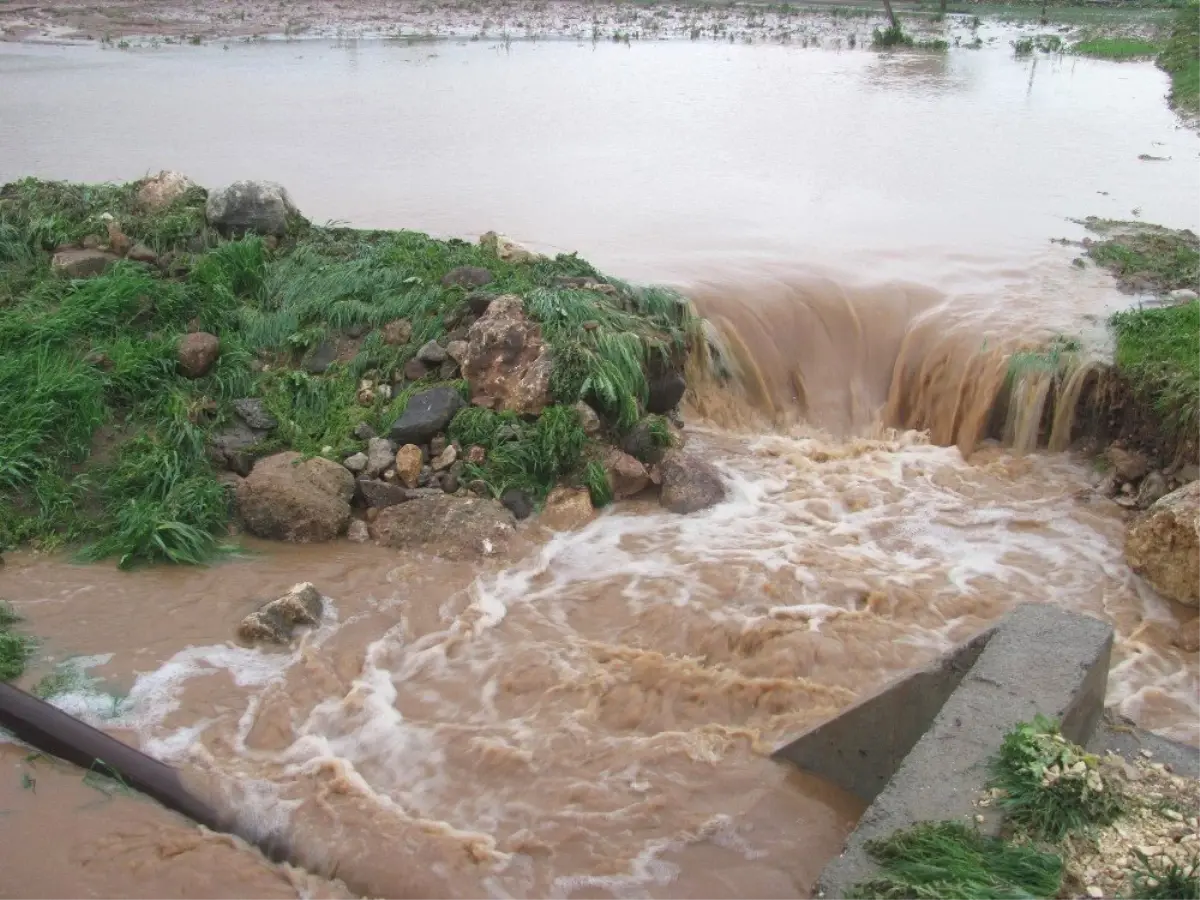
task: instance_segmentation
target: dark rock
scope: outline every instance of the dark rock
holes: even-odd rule
[[[448,359],[440,365],[438,372],[439,379],[445,381],[452,380],[458,374],[459,368],[459,364],[452,360]]]
[[[267,235],[285,236],[289,218],[299,215],[286,190],[280,184],[264,181],[237,181],[230,185],[210,192],[206,205],[206,217],[209,224],[225,234],[239,234],[251,232]]]
[[[487,497],[491,495],[490,489],[485,481],[481,479],[475,479],[467,484],[468,490],[477,495],[483,497]]]
[[[157,265],[159,261],[157,254],[145,245],[141,243],[135,243],[126,254],[126,258],[133,261],[150,265]]]
[[[460,266],[451,270],[442,278],[443,287],[459,287],[468,289],[481,287],[490,283],[493,277],[490,271],[482,267],[466,266]]]
[[[612,494],[614,500],[623,500],[635,496],[650,485],[650,478],[645,466],[635,458],[615,448],[611,448],[603,460],[603,464]]]
[[[248,531],[260,537],[305,543],[332,540],[344,530],[350,518],[349,502],[355,490],[355,479],[344,467],[330,460],[318,457],[305,460],[296,452],[285,452],[260,460],[237,488],[237,510]]]
[[[495,501],[453,496],[441,492],[432,496],[424,496],[382,511],[374,523],[379,545],[400,549],[422,551],[451,559],[467,559],[490,555],[505,549],[514,532],[512,515]]]
[[[344,332],[347,337],[353,339],[359,339],[366,335],[370,329],[369,325],[361,323],[357,324],[353,324],[346,328]]]
[[[374,429],[367,422],[362,422],[355,426],[353,433],[354,437],[359,440],[365,441],[376,436]]]
[[[675,450],[666,454],[661,465],[662,485],[660,497],[661,505],[672,512],[686,514],[705,509],[723,501],[727,494],[725,486],[716,468],[709,463],[683,451]]]
[[[501,504],[510,511],[517,520],[522,520],[529,517],[534,510],[533,502],[525,491],[515,488],[510,488],[503,493],[500,499]]]
[[[686,389],[686,382],[681,374],[674,372],[667,372],[650,379],[648,387],[648,398],[646,406],[647,412],[658,414],[664,414],[675,408],[682,399]]]
[[[358,452],[349,456],[343,461],[343,465],[352,473],[357,475],[363,472],[367,467],[369,458],[366,453]]]
[[[657,443],[652,432],[649,419],[643,419],[634,426],[622,441],[621,448],[624,452],[646,464],[654,464],[660,462],[667,449]]]
[[[357,490],[367,507],[380,509],[406,502],[409,498],[408,491],[403,486],[378,480],[366,478],[360,478],[357,482]]]
[[[581,426],[587,436],[592,437],[596,436],[601,431],[602,425],[600,418],[593,408],[583,401],[578,401],[574,406],[577,415]]]
[[[195,332],[184,335],[178,344],[177,355],[180,372],[187,378],[198,378],[207,374],[219,355],[220,345],[217,336],[204,332]]]
[[[462,325],[447,332],[445,336],[445,346],[449,354],[450,350],[450,345],[455,342],[463,342],[467,341],[469,334],[469,325]]]
[[[277,427],[278,421],[269,411],[262,400],[257,398],[244,398],[233,401],[233,406],[237,416],[252,429],[269,431]]]
[[[437,435],[430,440],[429,445],[429,453],[431,457],[435,457],[439,455],[445,450],[449,443],[448,439],[443,435]]]
[[[337,359],[337,347],[333,341],[326,340],[317,346],[305,359],[303,365],[305,370],[311,374],[324,374]]]
[[[418,359],[414,357],[405,364],[403,371],[404,378],[409,381],[417,381],[425,378],[428,373],[426,365]]]
[[[423,362],[430,366],[441,365],[447,358],[445,349],[433,339],[422,346],[417,352],[416,357]]]
[[[238,637],[248,643],[266,642],[277,643],[288,643],[296,625],[319,626],[323,611],[323,601],[321,595],[310,582],[296,585],[285,595],[264,605],[243,619],[238,629]]]
[[[417,393],[409,401],[402,416],[392,425],[390,436],[398,444],[426,444],[435,436],[446,429],[455,415],[464,406],[460,392],[451,387],[441,386]]]
[[[1157,471],[1150,471],[1142,480],[1137,493],[1137,505],[1139,509],[1148,509],[1160,499],[1170,493],[1165,475]]]
[[[422,467],[418,475],[418,487],[425,487],[430,486],[433,480],[433,468],[427,465]]]
[[[52,260],[52,267],[55,271],[72,278],[85,278],[103,274],[119,258],[114,254],[94,249],[80,249],[76,250],[66,250],[55,254]]]
[[[210,456],[217,465],[230,470],[244,477],[249,474],[254,464],[255,456],[252,448],[261,442],[265,434],[256,432],[240,421],[236,421],[226,430],[210,438],[209,445]]]
[[[476,292],[469,295],[466,299],[466,303],[471,314],[477,318],[483,315],[496,295],[488,293]],[[472,323],[465,322],[465,317],[462,325],[468,328]]]
[[[445,493],[452,494],[456,493],[459,489],[460,485],[460,480],[458,475],[452,471],[445,473],[442,479],[442,488]]]

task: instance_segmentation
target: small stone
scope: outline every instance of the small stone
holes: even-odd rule
[[[981,814],[976,814],[974,817],[974,821],[978,824],[983,824],[985,817]]]
[[[1156,857],[1161,852],[1159,847],[1154,845],[1144,845],[1137,848],[1139,853],[1148,858]]]
[[[465,340],[453,340],[446,344],[445,351],[446,355],[456,363],[461,366],[466,360],[469,348],[469,343]]]
[[[1122,772],[1127,781],[1134,782],[1141,780],[1141,772],[1134,766],[1127,763],[1122,764]]]
[[[1167,808],[1162,809],[1162,814],[1167,818],[1173,821],[1179,822],[1183,821],[1183,815],[1175,809]]]
[[[439,365],[446,361],[447,355],[446,350],[435,341],[431,340],[421,347],[417,353],[417,358],[428,365],[431,366]]]
[[[1195,829],[1200,827],[1200,818],[1196,817],[1192,817],[1187,819],[1187,825],[1191,828]]]
[[[485,448],[479,445],[473,445],[467,450],[466,461],[474,465],[482,465],[486,459],[486,452]]]
[[[1095,900],[1099,900],[1104,897],[1104,893],[1103,889],[1096,885],[1089,885],[1086,889],[1087,896],[1090,898],[1095,898]]]
[[[437,435],[430,439],[429,446],[429,451],[430,455],[435,457],[441,454],[445,449],[449,442],[447,438],[443,435]]]
[[[449,444],[432,462],[432,467],[434,471],[441,471],[449,468],[457,460],[457,449],[453,444]]]
[[[419,359],[414,357],[405,364],[403,371],[404,378],[409,381],[417,381],[423,379],[427,374],[427,368],[423,362]]]
[[[448,471],[444,476],[442,480],[442,488],[445,493],[454,494],[460,489],[460,480],[458,475],[452,471]]]
[[[398,477],[405,487],[413,488],[417,487],[423,464],[423,455],[419,446],[411,444],[406,444],[397,451],[394,458]]]
[[[1187,289],[1177,289],[1169,292],[1168,296],[1172,303],[1178,305],[1194,301],[1200,297],[1196,291]]]
[[[358,492],[369,509],[380,509],[405,502],[409,499],[407,489],[399,485],[383,481],[361,478],[357,482]]]
[[[233,401],[234,412],[251,428],[258,430],[273,430],[278,424],[276,417],[267,409],[265,403],[259,398],[243,398]]]
[[[533,502],[525,491],[515,488],[511,488],[503,493],[500,499],[501,504],[507,508],[519,521],[528,517],[533,511]]]
[[[152,250],[142,243],[136,243],[130,249],[126,255],[126,259],[155,266],[158,262],[158,257]]]
[[[370,542],[370,534],[368,526],[365,521],[358,519],[352,519],[348,527],[347,536],[348,540],[357,543],[366,543]]]
[[[219,355],[220,345],[216,336],[206,332],[195,332],[184,335],[180,340],[177,351],[180,372],[186,377],[192,379],[199,378],[207,374]]]
[[[377,476],[394,463],[396,450],[395,446],[388,438],[373,437],[368,440],[367,454],[368,458],[368,464],[365,470],[366,474],[373,477]]]
[[[490,491],[486,482],[481,479],[475,479],[467,484],[468,490],[480,497],[486,497],[490,496]]]
[[[337,348],[334,342],[327,340],[322,342],[308,354],[303,363],[304,370],[311,374],[324,374],[337,359]]]
[[[1143,748],[1139,750],[1139,754],[1143,757],[1149,759],[1153,757],[1153,753],[1149,749]]]
[[[406,319],[399,319],[385,324],[381,330],[384,343],[391,346],[400,346],[408,344],[412,335],[412,324]]]
[[[365,471],[368,464],[368,457],[366,453],[359,452],[352,455],[345,460],[343,464],[351,472],[357,474]]]
[[[583,401],[578,401],[574,407],[579,420],[580,424],[586,435],[592,437],[600,432],[602,425],[599,415],[595,412],[593,408]]]
[[[367,422],[362,422],[355,426],[353,433],[354,437],[359,440],[365,441],[376,436],[374,429]]]
[[[1136,482],[1146,475],[1149,470],[1149,464],[1145,455],[1135,451],[1130,451],[1114,445],[1108,448],[1106,455],[1117,477],[1124,482]]]
[[[428,487],[432,481],[433,471],[429,465],[424,465],[419,472],[417,482],[419,487]]]

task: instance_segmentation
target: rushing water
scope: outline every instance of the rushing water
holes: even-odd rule
[[[998,48],[930,56],[715,44],[334,44],[311,42],[121,51],[0,45],[0,180],[30,174],[79,180],[126,179],[169,166],[211,185],[246,176],[283,181],[310,217],[469,236],[496,227],[541,249],[574,250],[620,276],[678,282],[716,323],[739,375],[735,391],[698,384],[690,445],[723,468],[732,500],[703,514],[677,518],[635,501],[576,532],[551,536],[530,525],[520,552],[475,568],[373,548],[252,546],[256,555],[203,570],[158,569],[131,575],[16,554],[0,574],[4,590],[57,660],[77,654],[88,681],[56,701],[206,780],[260,832],[279,832],[315,876],[270,866],[240,845],[196,834],[130,798],[114,797],[104,819],[84,808],[60,865],[36,854],[38,835],[88,804],[62,771],[41,772],[56,801],[38,804],[5,783],[0,800],[32,824],[0,851],[29,894],[66,895],[99,883],[105,893],[339,893],[329,876],[377,896],[802,896],[861,810],[857,801],[766,759],[773,745],[1026,601],[1054,603],[1113,621],[1118,633],[1109,702],[1144,725],[1198,743],[1197,660],[1172,644],[1180,616],[1123,565],[1121,510],[1087,491],[1093,473],[1064,454],[1017,454],[979,441],[1007,348],[1058,330],[1101,334],[1095,318],[1124,303],[1103,274],[1070,266],[1073,253],[1047,240],[1081,233],[1067,218],[1101,214],[1195,227],[1200,186],[1194,133],[1179,130],[1160,99],[1166,80],[1154,67],[1044,57],[1020,63]],[[325,623],[291,652],[249,651],[228,643],[239,616],[300,580],[313,581],[331,601]],[[5,750],[14,771],[30,764]]]

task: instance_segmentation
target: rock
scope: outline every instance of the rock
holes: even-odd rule
[[[726,496],[726,488],[716,468],[711,464],[683,451],[672,451],[666,454],[661,464],[662,482],[660,502],[663,507],[675,513],[686,514],[705,509],[723,501]]]
[[[1181,467],[1175,474],[1176,479],[1183,485],[1200,480],[1200,466],[1194,463],[1190,463]]]
[[[243,619],[238,629],[238,637],[248,643],[268,642],[284,644],[290,640],[295,626],[300,625],[319,626],[323,611],[323,601],[321,595],[311,583],[296,584],[286,595],[267,603]]]
[[[604,458],[603,463],[614,500],[622,500],[637,495],[649,485],[649,478],[646,468],[641,462],[613,447]]]
[[[439,380],[446,381],[453,380],[457,374],[459,368],[458,364],[451,360],[447,359],[439,368],[438,374]]]
[[[445,354],[457,364],[461,366],[467,358],[469,350],[469,343],[465,340],[453,340],[448,342],[445,348]]]
[[[417,485],[423,462],[423,456],[421,448],[413,444],[406,444],[397,451],[394,458],[397,476],[404,486],[414,489]]]
[[[481,479],[474,479],[467,484],[467,489],[473,493],[481,497],[489,497],[491,493],[487,483]]]
[[[427,487],[431,484],[433,476],[433,472],[431,467],[427,465],[423,465],[418,475],[418,487]]]
[[[505,295],[494,299],[487,311],[470,329],[467,359],[463,366],[463,373],[471,385],[472,401],[487,400],[495,410],[510,410],[522,415],[537,415],[550,401],[550,379],[552,364],[549,348],[542,339],[540,326],[526,316],[522,299],[515,295]]]
[[[180,339],[177,349],[178,364],[181,373],[186,377],[194,379],[207,374],[219,355],[220,345],[216,336],[206,332],[195,332],[186,334]]]
[[[1189,653],[1194,653],[1200,650],[1200,617],[1193,617],[1191,620],[1182,624],[1177,634],[1173,637],[1172,642],[1175,646]]]
[[[332,540],[342,532],[350,517],[349,501],[354,493],[354,478],[344,467],[330,460],[319,457],[305,460],[296,452],[284,452],[260,460],[237,490],[238,512],[248,531],[260,537],[304,543]]]
[[[681,374],[674,372],[666,372],[649,380],[648,387],[648,397],[646,405],[647,412],[657,414],[664,414],[675,408],[682,399],[686,389],[686,382]]]
[[[128,253],[132,246],[132,241],[121,229],[117,221],[109,216],[106,226],[108,237],[109,246],[112,252],[123,257]]]
[[[1187,606],[1200,606],[1200,480],[1184,486],[1158,500],[1146,514],[1131,524],[1127,530],[1125,549],[1128,565],[1162,595]]]
[[[445,361],[447,357],[446,350],[433,339],[422,346],[418,351],[416,355],[419,360],[430,366],[434,366],[439,365]]]
[[[356,323],[350,325],[343,330],[346,337],[355,340],[359,339],[365,336],[371,328],[367,323]]]
[[[347,531],[347,537],[351,542],[360,543],[367,543],[371,540],[369,528],[365,521],[358,519],[352,519],[349,524]]]
[[[1195,301],[1200,298],[1200,294],[1193,290],[1185,289],[1177,289],[1169,292],[1168,296],[1172,304],[1179,305]]]
[[[430,455],[435,457],[441,454],[449,444],[447,437],[443,435],[438,435],[429,440],[428,450]]]
[[[133,245],[126,254],[126,258],[133,261],[150,265],[157,265],[159,260],[157,254],[144,244],[139,242]]]
[[[600,417],[593,408],[583,401],[578,401],[574,407],[578,417],[581,426],[588,437],[594,437],[601,431],[602,425]]]
[[[1115,445],[1108,448],[1106,455],[1118,479],[1123,482],[1135,482],[1144,477],[1149,469],[1149,465],[1145,456],[1135,451],[1129,451]]]
[[[94,234],[89,234],[84,237],[80,243],[82,248],[92,250],[100,249],[103,243],[100,237]],[[56,252],[62,252],[67,250],[76,249],[71,247],[56,248]]]
[[[96,249],[71,249],[55,253],[51,262],[53,270],[71,278],[84,278],[104,274],[111,265],[119,258],[114,254]]]
[[[572,488],[561,486],[553,489],[548,496],[539,520],[545,526],[557,531],[573,530],[586,524],[592,520],[594,513],[589,491],[585,488]]]
[[[367,448],[368,464],[364,471],[369,477],[375,477],[394,464],[396,447],[388,438],[374,437],[369,439]]]
[[[466,461],[474,465],[482,465],[486,460],[486,451],[484,447],[477,445],[473,445],[467,450]]]
[[[391,428],[391,437],[398,444],[424,444],[437,434],[446,430],[454,416],[463,406],[462,397],[454,387],[442,386],[417,393],[410,398],[404,412]]]
[[[403,376],[406,381],[418,381],[426,377],[428,373],[428,368],[422,361],[413,356],[405,365],[403,369]]]
[[[1114,472],[1109,472],[1101,481],[1096,490],[1102,495],[1111,499],[1117,496],[1120,491],[1120,482]]]
[[[648,465],[658,463],[664,455],[667,449],[659,444],[653,433],[650,420],[642,418],[629,432],[620,443],[622,451]]]
[[[360,422],[353,430],[353,436],[359,440],[365,441],[376,436],[374,429],[367,422]]]
[[[515,488],[510,488],[503,493],[500,499],[501,504],[510,511],[517,520],[522,520],[529,517],[534,510],[533,502],[525,491]]]
[[[164,170],[153,176],[146,178],[140,183],[135,200],[137,207],[144,211],[151,212],[160,211],[168,207],[190,190],[196,187],[195,183],[181,173]]]
[[[431,466],[434,471],[440,471],[448,469],[457,459],[457,448],[451,443],[431,462]]]
[[[364,478],[360,478],[357,483],[358,492],[366,506],[371,509],[381,509],[406,502],[410,499],[409,494],[405,487],[385,481]]]
[[[460,266],[449,271],[442,279],[442,286],[447,287],[477,288],[488,284],[492,281],[493,277],[490,271],[486,268],[470,266]]]
[[[493,231],[489,231],[481,236],[479,240],[480,245],[501,260],[515,264],[528,264],[545,258],[544,256],[532,252],[521,246],[510,239]]]
[[[337,359],[337,347],[333,341],[327,340],[322,342],[308,354],[303,363],[304,369],[311,374],[324,374]]]
[[[369,407],[373,405],[375,401],[376,395],[374,383],[370,380],[364,379],[359,384],[356,394],[356,401],[360,406]]]
[[[413,328],[411,322],[406,319],[399,319],[387,323],[380,329],[384,343],[391,346],[400,346],[408,344],[411,339]]]
[[[250,232],[281,237],[286,234],[289,218],[300,215],[285,188],[275,182],[243,180],[210,192],[206,204],[206,217],[209,224],[226,235]]]
[[[366,469],[368,464],[368,457],[366,453],[358,452],[345,459],[343,463],[346,469],[355,474],[363,473]]]
[[[485,314],[487,309],[496,296],[495,294],[479,292],[474,292],[466,297],[466,305],[470,311],[470,315],[475,317],[475,322],[480,317]],[[466,321],[471,317],[469,316],[463,319],[462,324],[468,327],[474,324],[474,321]]]
[[[439,492],[435,495],[423,496],[382,511],[374,524],[379,545],[406,550],[420,550],[450,559],[466,559],[493,554],[505,549],[514,532],[513,516],[502,506],[493,500],[453,496]]]
[[[1147,509],[1169,492],[1165,476],[1157,471],[1150,471],[1143,479],[1137,493],[1137,507],[1143,510]]]
[[[233,401],[233,407],[236,415],[252,429],[270,431],[278,426],[278,422],[275,416],[271,414],[262,400],[257,398],[243,398]]]
[[[265,436],[265,432],[255,432],[242,421],[238,421],[224,431],[210,438],[209,445],[209,454],[213,462],[242,476],[249,475],[253,467],[255,456],[252,450]]]
[[[442,490],[448,494],[454,494],[460,489],[460,476],[453,471],[447,471],[442,480]]]

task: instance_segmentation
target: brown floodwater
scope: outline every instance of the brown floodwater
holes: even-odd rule
[[[1200,184],[1194,132],[1179,130],[1160,98],[1166,80],[1153,66],[1052,58],[1021,62],[999,47],[929,56],[715,43],[329,43],[319,41],[133,50],[0,44],[0,180],[30,174],[82,180],[123,179],[171,166],[210,186],[242,176],[281,180],[311,217],[468,236],[496,227],[543,250],[575,250],[618,276],[680,284],[709,318],[730,383],[694,380],[688,444],[722,469],[731,500],[705,513],[677,518],[641,501],[622,505],[579,531],[551,535],[530,524],[509,558],[471,565],[347,544],[293,547],[247,542],[247,555],[204,569],[155,569],[131,574],[18,552],[0,572],[0,589],[44,641],[44,658],[26,680],[62,675],[55,703],[184,770],[239,817],[243,833],[278,837],[304,872],[270,863],[242,843],[198,831],[150,803],[84,783],[79,773],[0,746],[3,891],[23,895],[655,897],[803,897],[861,812],[861,803],[768,758],[776,744],[1026,602],[1050,602],[1110,621],[1118,631],[1108,702],[1146,727],[1200,744],[1198,659],[1173,644],[1185,616],[1130,573],[1122,558],[1123,511],[1089,491],[1097,475],[1074,458],[1034,448],[1045,392],[1031,380],[1002,428],[1008,447],[985,439],[1010,352],[1058,332],[1082,333],[1095,357],[1106,351],[1102,317],[1127,303],[1103,273],[1070,265],[1076,250],[1047,240],[1082,233],[1067,217],[1104,214],[1195,227]],[[299,581],[312,581],[329,600],[325,621],[290,650],[244,649],[230,641],[240,616]],[[52,855],[40,852],[46,832],[62,836]]]

